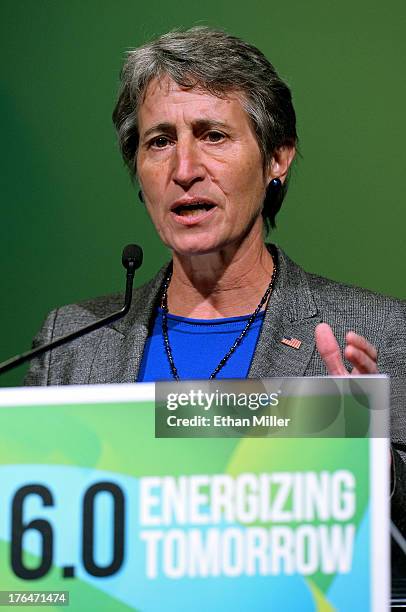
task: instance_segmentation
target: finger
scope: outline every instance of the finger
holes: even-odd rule
[[[348,345],[352,345],[359,349],[363,350],[372,360],[377,361],[377,349],[362,336],[357,334],[351,331],[346,334],[346,342]]]
[[[357,374],[374,374],[378,372],[376,361],[369,356],[363,349],[359,349],[352,345],[347,345],[344,352],[345,358],[352,364],[354,368],[351,373],[356,375]]]
[[[339,345],[329,325],[325,323],[321,323],[316,326],[315,333],[316,346],[326,366],[329,375],[336,376],[345,376],[349,374],[344,365],[342,359]]]

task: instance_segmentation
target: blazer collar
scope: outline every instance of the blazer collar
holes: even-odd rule
[[[134,291],[132,304],[129,313],[122,319],[105,328],[94,357],[88,382],[92,384],[109,383],[134,383],[137,379],[145,344],[149,334],[152,330],[155,310],[157,306],[161,287],[169,264],[166,264],[151,281]]]
[[[314,334],[315,327],[321,320],[308,283],[308,275],[298,266],[279,248],[269,245],[271,251],[277,266],[277,274],[272,294],[268,304],[261,332],[248,376],[250,378],[261,378],[295,376],[302,376],[315,349]],[[135,291],[131,308],[127,316],[110,326],[105,328],[94,358],[88,383],[131,383],[136,381],[147,337],[152,330],[155,310],[158,304],[160,290],[168,268],[167,263],[150,282]],[[301,341],[301,347],[297,350],[281,343],[282,338],[296,338]]]
[[[298,376],[303,376],[310,359],[315,349],[314,331],[316,326],[321,320],[309,286],[307,273],[298,266],[279,248],[269,244],[269,249],[277,266],[277,273],[274,288],[266,310],[264,321],[252,363],[248,374],[248,378],[260,378]],[[281,343],[282,338],[295,338],[301,342],[299,350]]]

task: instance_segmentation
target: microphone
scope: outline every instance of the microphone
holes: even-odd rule
[[[137,244],[130,244],[123,248],[122,259],[122,265],[127,269],[126,282],[125,302],[122,309],[118,313],[117,319],[125,315],[129,310],[132,298],[132,289],[135,271],[142,265],[143,259],[143,251]],[[1,372],[1,365],[0,367],[0,374]]]
[[[121,318],[127,314],[130,308],[132,299],[132,290],[135,271],[142,265],[143,257],[142,249],[138,245],[130,244],[125,247],[122,254],[122,263],[126,270],[126,287],[124,304],[121,309],[87,326],[56,339],[49,343],[25,352],[10,359],[0,364],[0,374],[10,370],[33,358],[93,331]]]

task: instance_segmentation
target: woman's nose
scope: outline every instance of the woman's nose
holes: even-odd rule
[[[176,145],[176,149],[174,157],[173,181],[184,188],[187,188],[196,182],[204,179],[205,175],[205,169],[202,162],[201,153],[196,142],[188,140],[184,142],[178,142]]]

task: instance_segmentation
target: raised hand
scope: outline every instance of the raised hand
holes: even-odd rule
[[[378,373],[377,364],[377,352],[374,346],[369,343],[365,338],[350,330],[346,335],[346,344],[344,352],[344,357],[354,366],[349,373],[344,364],[339,345],[330,326],[325,323],[321,323],[316,327],[315,334],[316,346],[327,368],[329,375],[336,376],[342,376],[372,374]]]

